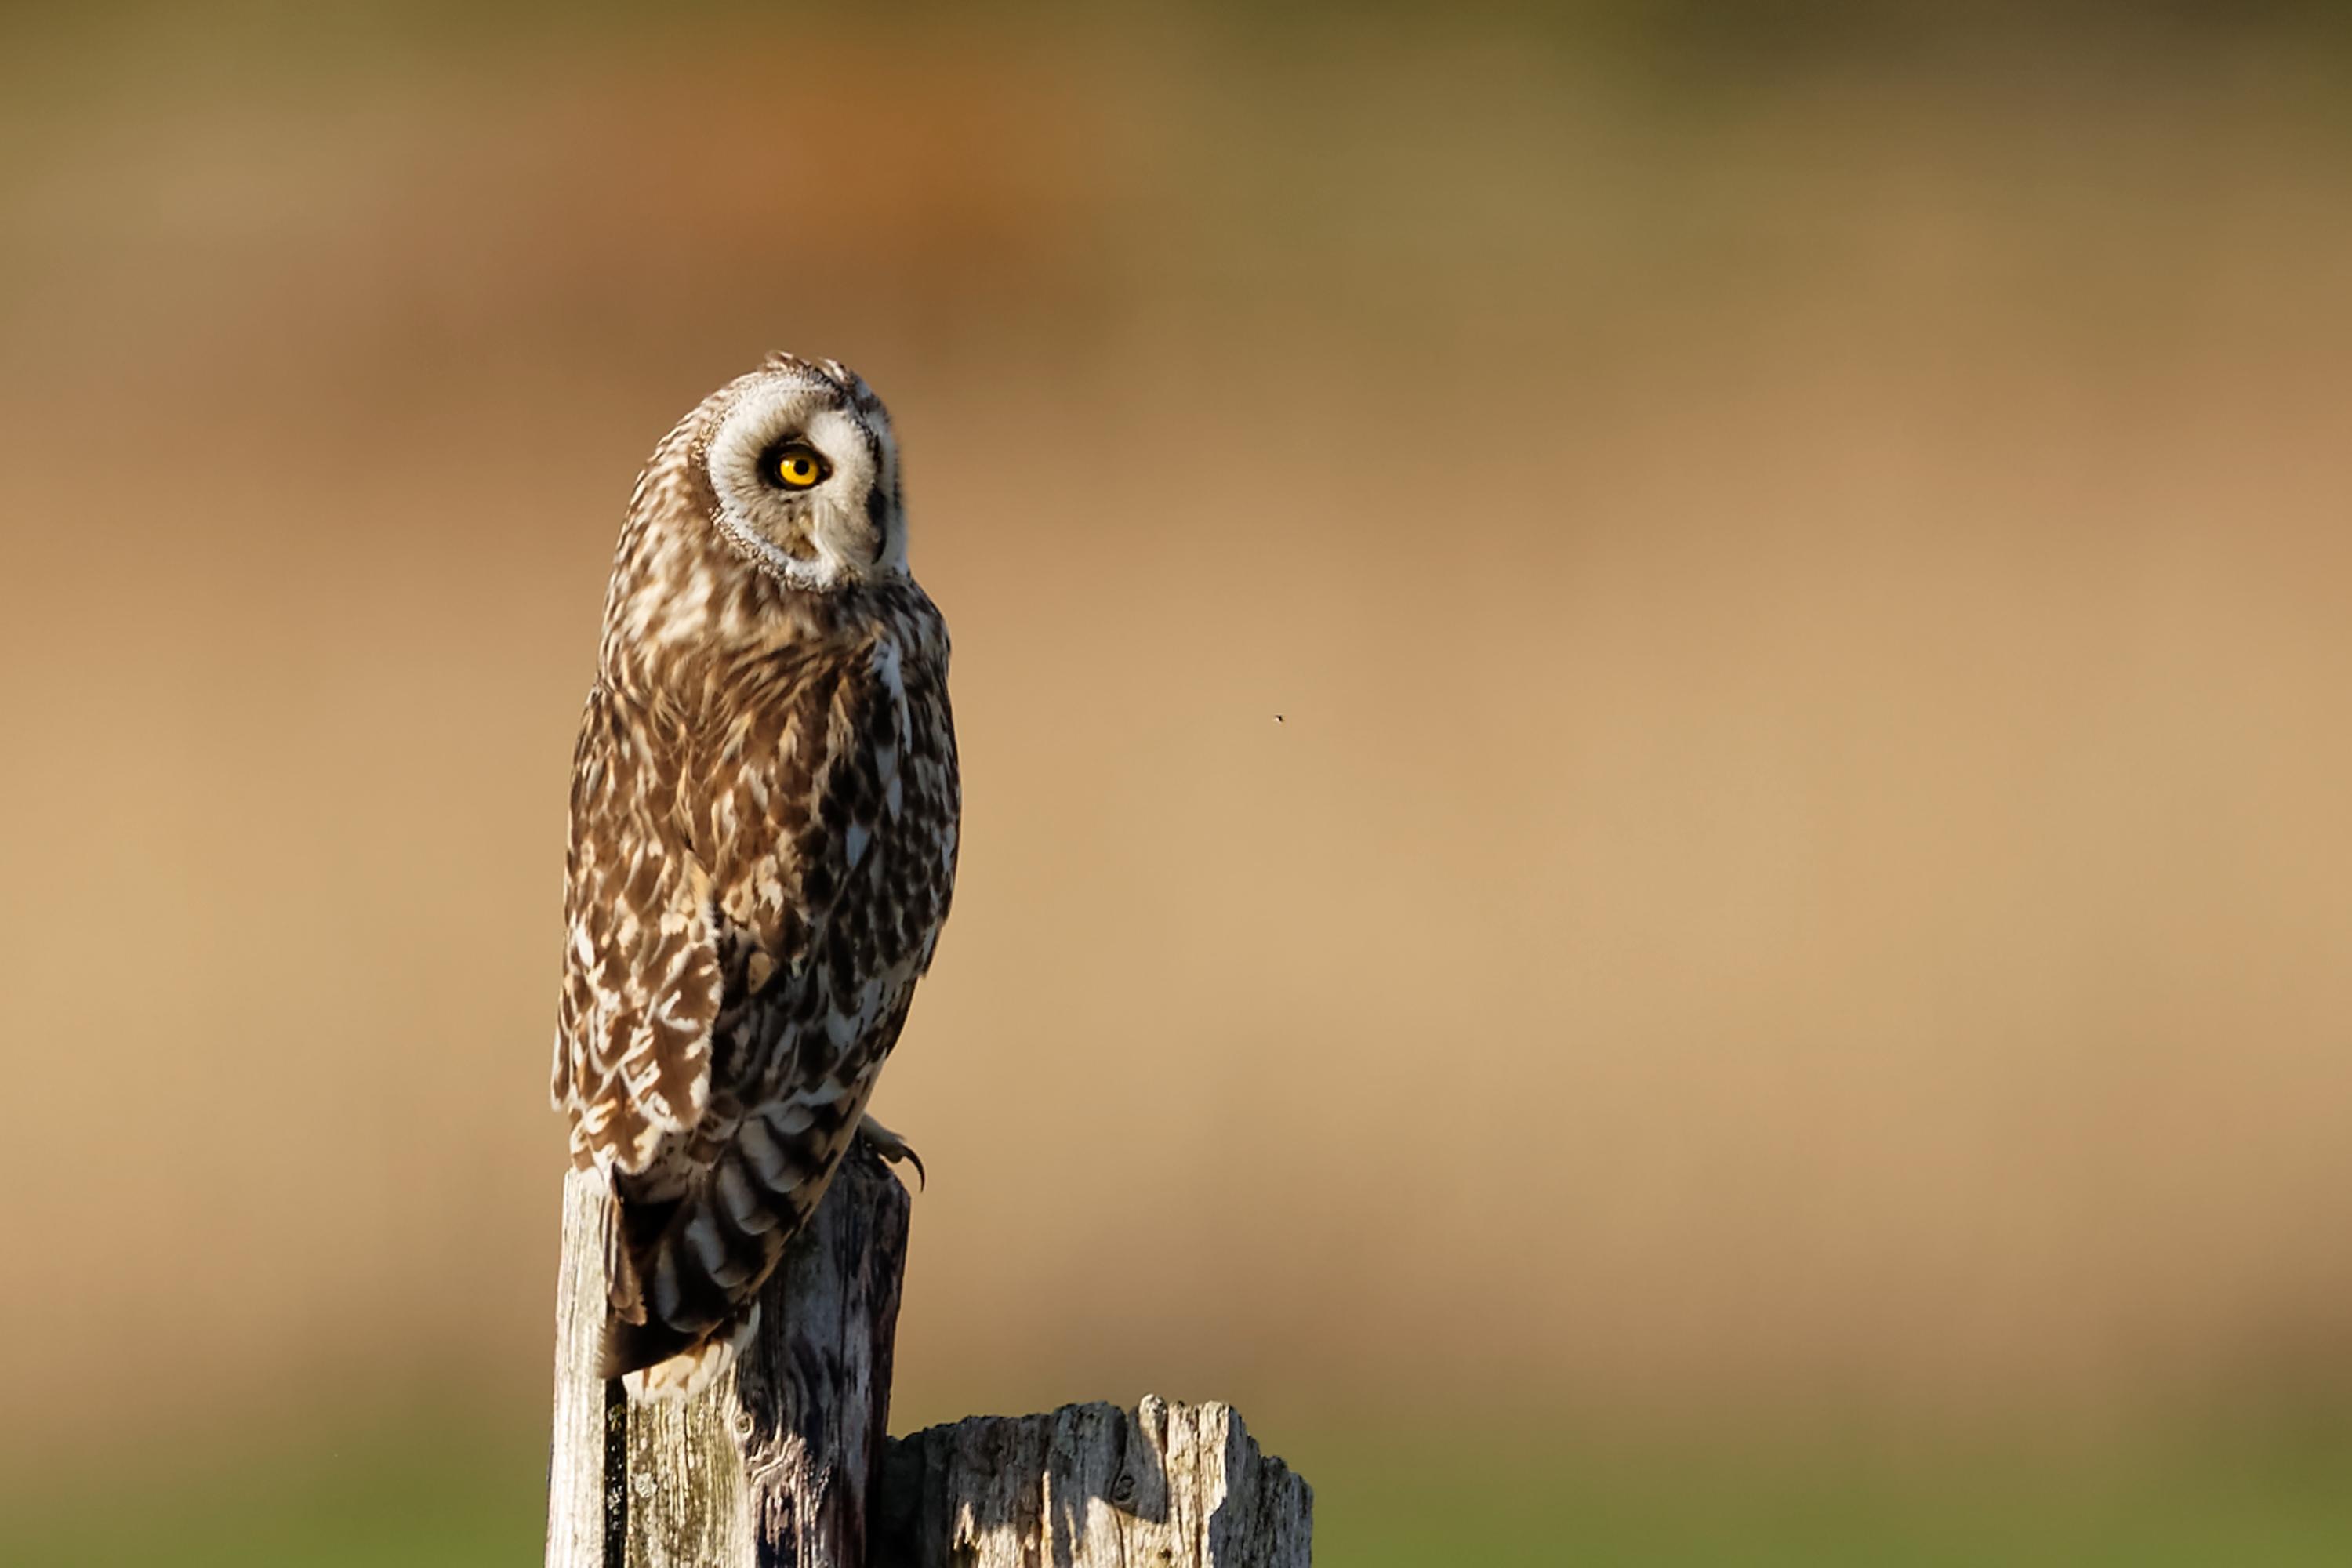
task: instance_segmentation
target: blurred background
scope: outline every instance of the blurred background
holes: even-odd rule
[[[546,1100],[569,756],[613,541],[637,465],[675,417],[773,346],[843,357],[889,399],[908,449],[918,570],[953,623],[968,812],[957,912],[876,1109],[925,1155],[899,1352],[897,1426],[1145,1394],[1229,1399],[1314,1482],[1326,1563],[2341,1563],[2352,1546],[2352,31],[2321,5],[1492,5],[549,8],[447,4],[12,7],[0,37],[0,861],[5,1101],[0,1552],[23,1563],[493,1563],[539,1550],[562,1131]]]

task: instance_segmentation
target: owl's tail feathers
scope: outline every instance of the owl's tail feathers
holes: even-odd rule
[[[627,1377],[632,1394],[685,1397],[698,1392],[727,1369],[757,1330],[759,1292],[781,1257],[784,1237],[780,1226],[753,1231],[721,1211],[707,1184],[681,1198],[650,1202],[622,1197],[607,1255],[608,1308],[602,1355],[604,1377]]]
[[[632,1399],[686,1401],[700,1394],[733,1365],[756,1335],[761,1319],[760,1304],[756,1299],[745,1304],[736,1315],[683,1350],[664,1352],[659,1344],[646,1344],[642,1325],[617,1324],[606,1339],[607,1375],[621,1375]]]

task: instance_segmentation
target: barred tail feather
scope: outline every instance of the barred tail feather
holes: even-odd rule
[[[616,1323],[607,1336],[605,1353],[609,1375],[622,1375],[628,1395],[637,1401],[684,1401],[700,1394],[730,1369],[756,1335],[761,1320],[761,1305],[756,1299],[747,1303],[740,1312],[684,1350],[666,1352],[664,1347],[675,1342],[675,1331],[663,1327],[649,1334],[645,1325]]]
[[[690,1368],[667,1366],[672,1362],[710,1362],[698,1375],[703,1383],[728,1365],[730,1342],[747,1338],[756,1316],[758,1294],[780,1260],[789,1229],[782,1215],[753,1215],[753,1229],[723,1214],[706,1180],[687,1196],[667,1202],[623,1202],[608,1276],[608,1313],[603,1350],[603,1375],[610,1378],[668,1369],[646,1384],[675,1383],[688,1375]]]
[[[691,1174],[681,1191],[671,1173],[655,1195],[626,1175],[615,1182],[618,1210],[608,1262],[608,1313],[604,1349],[604,1376],[634,1378],[631,1387],[698,1389],[726,1368],[756,1323],[757,1296],[782,1259],[787,1241],[804,1225],[833,1174],[847,1140],[813,1124],[797,1129],[797,1138],[770,1134],[769,1124],[755,1116],[711,1165]]]

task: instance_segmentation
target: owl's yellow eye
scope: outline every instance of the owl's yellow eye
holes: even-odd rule
[[[795,444],[783,447],[772,457],[770,471],[775,482],[789,491],[811,489],[826,478],[830,470],[822,455],[807,446]]]

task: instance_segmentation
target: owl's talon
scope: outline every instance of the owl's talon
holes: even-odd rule
[[[868,1114],[862,1117],[858,1131],[876,1152],[889,1163],[906,1163],[911,1164],[918,1173],[919,1188],[927,1188],[927,1173],[919,1157],[902,1137]]]

